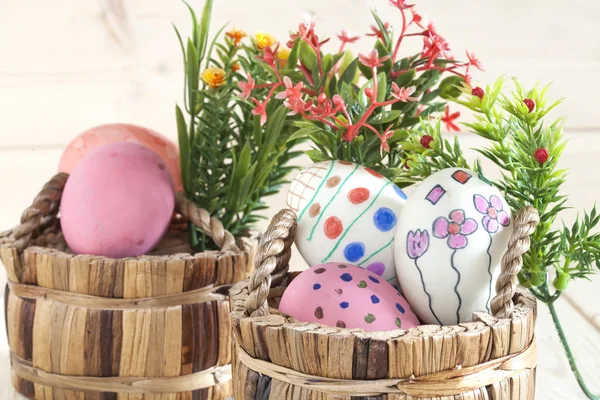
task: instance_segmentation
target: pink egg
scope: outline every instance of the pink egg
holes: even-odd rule
[[[97,126],[84,132],[78,136],[67,146],[62,155],[59,164],[59,172],[71,173],[75,167],[83,158],[89,152],[101,146],[112,143],[121,142],[130,142],[137,143],[149,148],[162,158],[173,178],[176,191],[182,191],[183,189],[180,172],[179,153],[177,146],[172,142],[163,136],[156,132],[146,128],[129,124],[118,123]]]
[[[365,331],[387,331],[397,329],[408,329],[419,325],[419,321],[402,295],[389,283],[370,271],[351,264],[339,263],[328,263],[315,266],[304,271],[293,280],[284,293],[278,309],[302,322],[313,322],[343,328],[359,328]]]
[[[156,245],[168,228],[174,208],[174,189],[172,179],[162,159],[146,147],[133,143],[113,143],[101,147],[87,154],[73,170],[66,184],[60,205],[61,225],[67,243],[72,251],[79,254],[91,254],[117,258],[142,255],[148,252]]]

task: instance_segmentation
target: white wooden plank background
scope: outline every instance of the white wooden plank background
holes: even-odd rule
[[[170,23],[174,22],[186,32],[189,26],[185,7],[176,0],[1,0],[0,5],[0,171],[2,178],[0,193],[0,230],[15,226],[22,209],[28,204],[44,182],[55,171],[62,148],[79,132],[94,125],[110,122],[131,122],[151,127],[175,138],[174,105],[180,99],[182,79],[181,54]],[[559,112],[568,117],[567,128],[570,142],[563,165],[573,170],[566,186],[575,208],[590,207],[600,196],[600,176],[594,173],[600,153],[600,128],[595,107],[600,84],[595,74],[600,68],[600,33],[598,5],[588,0],[501,0],[448,2],[444,0],[415,0],[420,11],[435,21],[440,31],[451,43],[457,57],[461,58],[466,48],[476,53],[486,64],[487,73],[476,76],[485,84],[502,74],[518,76],[525,84],[554,81],[552,95],[567,98]],[[344,28],[358,34],[366,32],[371,22],[369,7],[375,7],[395,25],[400,21],[383,0],[277,0],[216,0],[213,28],[228,21],[250,32],[266,30],[283,39],[287,31],[308,14],[315,16],[322,36],[330,36]],[[600,278],[590,282],[578,282],[558,304],[578,359],[592,388],[600,394]],[[541,306],[537,331],[540,348],[537,399],[582,399],[551,325],[549,313]],[[0,399],[12,398],[6,339],[0,337]],[[271,200],[273,210],[284,205],[284,195]],[[477,147],[481,142],[464,134],[466,145]],[[365,51],[371,41],[362,39],[357,48]],[[296,256],[293,261],[294,268],[303,268],[303,262]],[[566,222],[572,221],[575,210],[565,213]],[[419,43],[414,42],[406,51],[418,50]],[[3,269],[0,273],[0,288],[5,280]],[[199,9],[202,1],[190,0]]]

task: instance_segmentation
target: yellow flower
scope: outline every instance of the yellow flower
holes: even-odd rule
[[[248,36],[247,33],[241,30],[234,27],[233,29],[227,32],[226,31],[226,36],[230,38],[233,42],[235,46],[238,46],[241,42],[242,39]]]
[[[267,47],[271,47],[276,43],[276,39],[271,35],[261,31],[262,32],[258,32],[255,34],[256,44],[258,49],[263,50]]]
[[[284,48],[280,48],[277,54],[277,58],[279,61],[281,68],[285,68],[287,64],[287,62],[289,58],[290,53],[290,49],[286,47],[282,47]]]
[[[234,63],[231,67],[232,72],[236,72],[240,70],[241,69],[241,65],[238,63]]]
[[[223,69],[214,67],[210,67],[202,74],[202,78],[205,83],[209,85],[209,87],[213,89],[217,88],[221,86],[225,83],[225,77],[226,73]]]

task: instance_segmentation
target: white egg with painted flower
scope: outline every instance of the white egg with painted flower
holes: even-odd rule
[[[295,242],[301,254],[309,266],[330,262],[348,262],[369,270],[396,286],[397,282],[393,246],[398,215],[407,199],[405,193],[388,179],[372,169],[344,161],[325,161],[314,164],[300,172],[293,180],[288,193],[287,205],[298,214],[298,224],[295,237]]]
[[[449,325],[471,321],[473,311],[490,311],[490,303],[495,291],[495,283],[500,272],[500,263],[512,231],[512,224],[509,206],[499,190],[470,170],[452,168],[439,171],[422,181],[411,193],[399,216],[399,222],[396,230],[395,257],[398,276],[405,297],[421,320],[426,323]]]

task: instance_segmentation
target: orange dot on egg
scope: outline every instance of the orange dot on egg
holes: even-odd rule
[[[339,218],[332,216],[327,219],[324,225],[324,229],[326,237],[330,239],[335,239],[340,236],[343,231],[343,226],[341,221]]]
[[[359,204],[369,199],[370,194],[369,190],[363,187],[359,187],[359,188],[352,189],[348,194],[348,198],[351,203],[354,204]]]
[[[365,170],[373,176],[378,178],[382,178],[383,176],[383,175],[367,167],[365,167]]]

